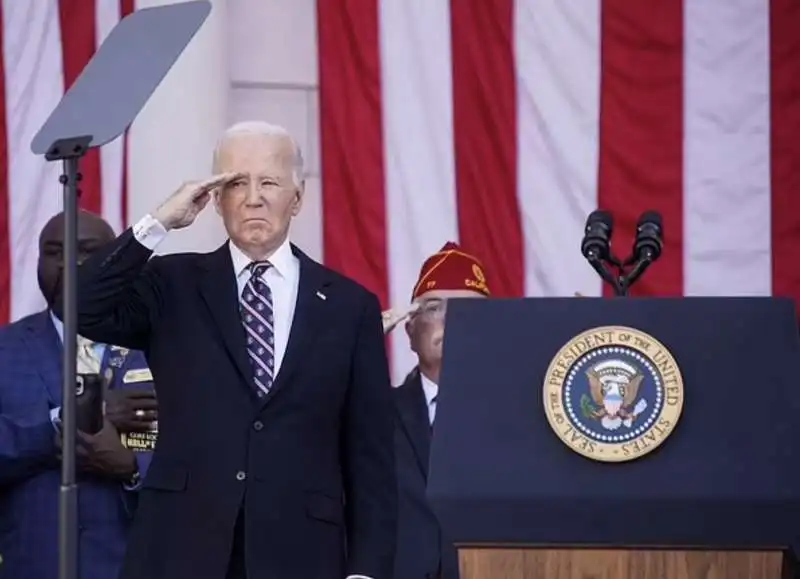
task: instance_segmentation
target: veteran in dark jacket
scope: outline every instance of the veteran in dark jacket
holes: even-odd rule
[[[452,543],[443,532],[426,496],[430,443],[435,422],[439,378],[442,365],[442,347],[444,332],[444,321],[448,300],[455,298],[484,298],[490,295],[482,262],[453,243],[447,243],[441,250],[426,260],[421,269],[418,281],[412,293],[412,309],[404,316],[384,315],[384,327],[387,332],[404,320],[411,347],[418,358],[418,366],[410,372],[403,383],[394,390],[397,424],[395,435],[395,450],[398,484],[398,525],[395,579],[459,579],[457,553]]]

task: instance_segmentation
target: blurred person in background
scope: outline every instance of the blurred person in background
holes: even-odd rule
[[[229,128],[221,138],[213,157],[215,177],[183,185],[157,209],[79,267],[79,330],[87,336],[147,351],[159,393],[159,440],[142,490],[121,579],[300,579],[391,578],[395,546],[397,505],[394,463],[392,393],[377,297],[356,283],[312,260],[289,241],[290,224],[301,209],[304,195],[303,158],[297,143],[283,128],[260,122],[245,122]],[[190,226],[208,204],[213,204],[230,238],[212,253],[188,253],[151,257],[156,246],[173,230]]]
[[[445,536],[426,496],[430,444],[435,421],[440,372],[442,368],[442,349],[445,327],[444,321],[448,300],[456,298],[485,298],[491,296],[483,266],[477,258],[465,252],[455,243],[449,242],[438,252],[425,261],[412,294],[412,307],[407,315],[405,326],[412,350],[418,358],[418,364],[394,392],[398,420],[395,436],[395,448],[398,482],[398,540],[394,575],[396,579],[459,579],[457,553],[451,541]],[[386,332],[399,323],[401,317],[388,313],[384,316]]]
[[[0,576],[12,579],[58,579],[58,529],[60,482],[60,414],[62,390],[62,323],[51,311],[61,299],[61,281],[63,269],[64,213],[54,216],[41,231],[39,242],[38,281],[49,308],[0,329],[0,558]],[[158,415],[151,377],[143,353],[89,341],[79,337],[78,372],[104,375],[110,369],[112,378],[105,394],[106,410],[103,429],[93,435],[78,432],[77,462],[79,498],[79,579],[107,579],[117,577],[124,555],[127,533],[136,504],[136,493],[149,463],[150,452],[135,452],[123,445],[120,435],[149,432]],[[81,211],[78,217],[78,256],[82,261],[115,238],[112,228],[97,215]]]

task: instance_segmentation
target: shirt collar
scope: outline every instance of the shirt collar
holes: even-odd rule
[[[291,245],[287,236],[287,238],[276,250],[268,260],[276,272],[283,277],[287,277],[291,267],[291,263],[294,256],[291,249]],[[228,244],[235,273],[237,278],[242,275],[253,260],[249,257],[231,241]]]
[[[438,385],[434,382],[428,378],[420,371],[420,376],[423,390],[426,400],[428,406],[430,406],[431,402],[438,394]]]
[[[63,342],[63,322],[59,319],[57,317],[52,310],[49,310],[49,315],[52,322],[56,330],[60,340]]]
[[[64,326],[62,321],[58,318],[52,310],[49,310],[49,315],[52,322],[56,330],[60,340],[63,343]],[[78,339],[84,339],[79,334]]]

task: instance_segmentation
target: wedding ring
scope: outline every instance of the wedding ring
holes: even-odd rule
[[[145,415],[145,411],[141,409],[137,409],[134,414],[138,418],[143,418]]]

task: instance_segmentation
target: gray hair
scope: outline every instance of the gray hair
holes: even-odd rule
[[[279,136],[288,138],[292,145],[294,153],[293,158],[293,178],[295,186],[300,187],[304,179],[304,162],[301,148],[297,142],[292,136],[287,129],[281,126],[261,121],[245,121],[233,125],[226,129],[215,147],[213,159],[215,165],[222,147],[229,139],[239,136],[249,135],[272,136]]]

